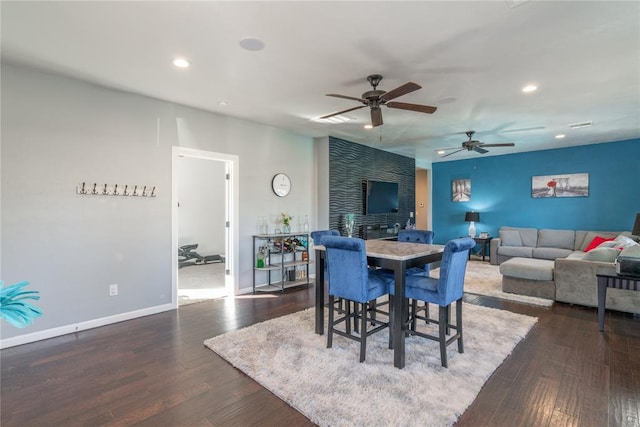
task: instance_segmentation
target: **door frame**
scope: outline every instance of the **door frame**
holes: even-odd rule
[[[225,291],[228,296],[234,296],[238,293],[239,281],[238,259],[239,255],[239,232],[238,228],[239,220],[239,156],[182,147],[172,146],[172,192],[171,201],[172,205],[171,212],[171,242],[172,262],[171,266],[172,278],[171,303],[174,308],[178,308],[178,241],[179,233],[178,219],[179,187],[177,170],[179,158],[184,157],[224,162],[227,176],[226,183],[226,212],[227,232],[225,238]]]

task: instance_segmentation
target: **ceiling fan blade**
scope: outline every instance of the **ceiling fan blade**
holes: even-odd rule
[[[515,144],[513,143],[498,143],[496,144],[483,144],[482,147],[508,147],[515,146]]]
[[[324,119],[328,118],[355,110],[360,109],[365,107],[365,105],[361,105],[363,106],[359,106],[344,110],[336,112],[320,117],[319,119]]]
[[[457,149],[457,150],[447,154],[440,156],[442,157],[446,157],[459,152],[464,150],[464,148],[460,148],[462,149]]]
[[[359,98],[348,96],[337,94],[326,94],[326,96],[328,96],[340,98],[344,99],[353,100],[360,102],[365,103],[365,100],[361,98]]]
[[[383,124],[382,113],[381,109],[379,107],[377,108],[371,108],[371,116],[372,126],[375,127],[379,126]]]
[[[486,150],[478,146],[474,147],[473,146],[472,150],[477,152],[481,154],[484,154],[488,152],[488,150]]]
[[[408,110],[418,112],[430,114],[434,113],[437,109],[437,107],[423,105],[406,103],[398,102],[390,102],[385,104],[387,107],[392,108]]]
[[[419,89],[422,87],[417,84],[412,82],[408,82],[403,85],[385,93],[381,97],[380,95],[380,100],[384,102],[391,100]]]

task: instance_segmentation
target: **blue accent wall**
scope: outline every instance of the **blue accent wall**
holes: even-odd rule
[[[433,229],[435,233],[435,242],[441,244],[450,239],[466,235],[469,223],[464,222],[465,211],[476,211],[480,213],[480,220],[476,225],[476,234],[485,231],[496,237],[501,226],[612,231],[631,230],[636,213],[640,211],[640,139],[629,140],[550,150],[486,157],[479,154],[473,159],[433,164]],[[589,197],[550,198],[531,198],[532,176],[561,174],[589,173]],[[466,202],[453,202],[451,198],[451,184],[454,179],[471,179],[471,200]]]

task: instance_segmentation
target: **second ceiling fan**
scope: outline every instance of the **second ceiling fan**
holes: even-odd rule
[[[516,145],[513,143],[508,143],[486,144],[481,142],[477,140],[472,140],[475,131],[468,131],[464,133],[469,137],[468,141],[462,142],[461,148],[450,148],[438,150],[436,151],[456,150],[449,153],[443,155],[440,157],[446,157],[464,150],[471,151],[475,151],[481,154],[485,154],[489,151],[484,148],[491,147],[510,147]]]
[[[381,107],[384,105],[390,108],[400,109],[430,114],[436,111],[437,107],[399,102],[388,102],[398,97],[422,88],[418,84],[411,82],[406,83],[390,91],[377,90],[377,87],[382,79],[382,76],[377,74],[366,77],[373,89],[362,94],[360,98],[336,94],[325,94],[328,96],[352,100],[362,103],[363,105],[336,112],[320,117],[322,120],[334,116],[369,106],[371,111],[371,126],[376,127],[382,125],[383,121]]]

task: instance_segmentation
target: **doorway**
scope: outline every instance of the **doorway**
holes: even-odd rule
[[[238,161],[237,156],[173,146],[172,157],[172,304],[175,307],[209,299],[235,295],[238,280],[237,261],[237,208],[238,202],[237,179]]]

